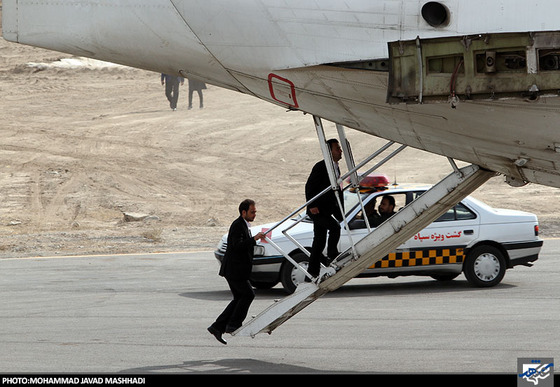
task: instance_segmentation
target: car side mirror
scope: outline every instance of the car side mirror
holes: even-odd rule
[[[365,220],[363,219],[353,219],[353,220],[349,222],[348,226],[350,230],[359,229],[363,229],[367,228],[366,225]]]

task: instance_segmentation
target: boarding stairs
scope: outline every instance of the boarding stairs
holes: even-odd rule
[[[327,267],[323,267],[317,278],[312,278],[303,267],[299,267],[312,281],[299,284],[294,293],[276,301],[233,333],[234,336],[247,336],[254,337],[259,333],[271,333],[282,324],[316,300],[327,293],[337,289],[392,252],[409,239],[483,184],[496,174],[474,165],[467,166],[459,169],[451,159],[453,172],[369,233],[366,237],[354,243]],[[335,173],[329,149],[326,144],[322,123],[318,117],[314,117],[317,132],[325,160],[331,160],[327,165],[332,185],[322,192],[318,196],[338,187],[343,180],[350,176],[350,185],[355,187],[360,183],[356,171],[388,147],[384,147],[358,165],[354,165],[353,157],[342,126],[336,125],[349,171],[343,176],[337,178]],[[361,176],[366,175],[402,150],[401,147]],[[295,267],[299,265],[267,237],[267,241],[279,250]],[[302,206],[278,223],[275,227],[280,225],[316,198],[312,198],[309,202]],[[344,226],[348,227],[345,219]]]

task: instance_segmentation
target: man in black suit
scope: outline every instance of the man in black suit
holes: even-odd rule
[[[249,281],[252,269],[253,249],[258,239],[265,239],[265,234],[260,232],[252,238],[249,227],[249,222],[254,220],[256,213],[255,201],[246,198],[239,206],[239,216],[230,226],[227,239],[227,248],[221,265],[219,274],[225,277],[233,295],[233,299],[208,329],[211,334],[215,336],[217,340],[224,344],[228,344],[222,337],[222,333],[231,333],[240,327],[247,315],[250,306],[255,296],[253,289]]]
[[[171,110],[177,110],[177,105],[179,94],[179,84],[184,85],[184,78],[172,75],[165,74],[161,73],[161,84],[165,86],[165,94],[167,98],[170,103]]]
[[[343,202],[342,190],[332,190],[308,204],[307,212],[313,222],[314,231],[314,235],[308,269],[308,273],[314,277],[318,275],[320,271],[320,263],[327,265],[329,261],[323,256],[323,251],[327,242],[327,232],[328,234],[327,255],[330,260],[334,259],[339,254],[338,249],[338,244],[340,237],[340,221],[342,221],[342,213],[338,203],[337,194],[342,204]],[[331,185],[327,169],[325,162],[330,162],[323,160],[316,163],[312,169],[305,186],[306,201],[309,201],[318,194]],[[335,171],[339,176],[338,163],[342,156],[342,150],[337,139],[331,139],[326,142],[330,147],[332,158],[335,164]]]

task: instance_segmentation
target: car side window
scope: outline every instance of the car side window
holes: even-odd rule
[[[476,214],[474,213],[461,203],[460,203],[450,209],[434,222],[450,221],[459,220],[467,220],[476,218]]]
[[[364,207],[365,213],[360,210],[350,222],[350,229],[363,229],[367,228],[365,217],[367,216],[370,227],[375,227],[385,220],[381,218],[379,212],[379,206],[384,196],[391,196],[394,200],[395,203],[394,208],[394,213],[398,212],[406,205],[407,199],[407,194],[402,192],[398,193],[390,192],[385,192],[376,196],[371,196]]]
[[[455,206],[455,214],[456,220],[463,220],[474,219],[476,218],[476,214],[474,213],[469,209],[461,203],[460,203]]]

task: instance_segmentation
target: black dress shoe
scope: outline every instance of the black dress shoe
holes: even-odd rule
[[[223,344],[227,344],[227,343],[222,337],[222,333],[216,328],[212,326],[211,326],[206,329],[217,339],[217,340]]]

